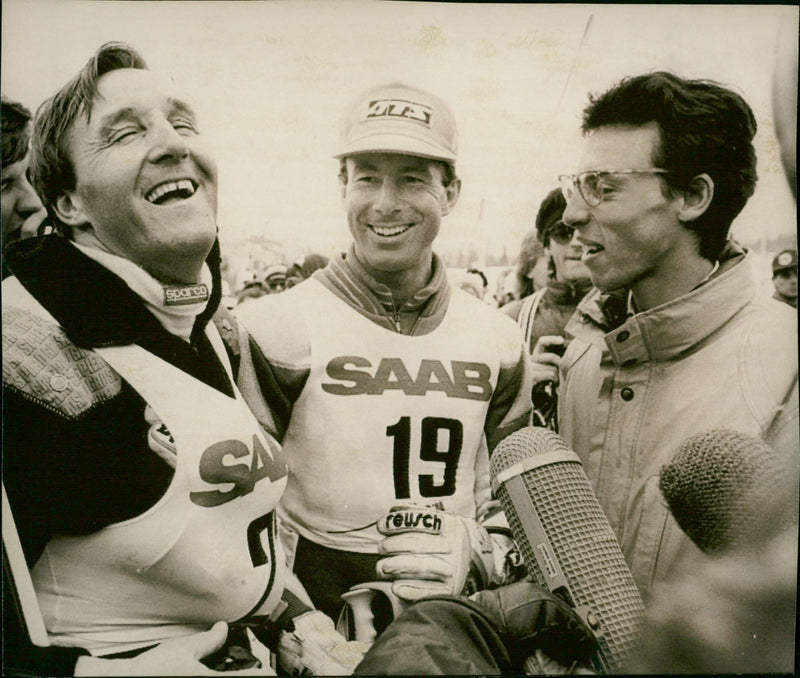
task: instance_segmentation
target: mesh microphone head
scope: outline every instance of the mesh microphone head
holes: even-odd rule
[[[549,429],[535,427],[523,429],[508,436],[501,441],[491,457],[490,466],[490,475],[493,479],[513,465],[519,463],[532,456],[542,454],[549,451],[569,450],[562,437]],[[538,585],[546,587],[546,580],[538,566],[528,539],[517,537],[525,534],[515,510],[509,510],[507,505],[510,501],[502,486],[498,490],[498,497],[501,501],[509,526],[516,538],[517,545],[525,562],[526,569],[531,579]],[[530,434],[530,430],[535,430],[536,434]]]
[[[712,430],[692,436],[681,445],[673,458],[661,471],[659,485],[676,522],[700,549],[708,553],[748,544],[796,521],[796,491],[792,500],[792,488],[797,488],[796,475],[786,457],[774,451],[763,441],[732,430]]]
[[[599,626],[599,666],[608,671],[622,666],[633,654],[637,647],[639,626],[644,610],[640,596],[615,536],[597,500],[579,460],[545,463],[520,474],[525,490],[551,544],[552,548],[568,582],[571,601],[577,609],[588,609]],[[513,433],[499,443],[491,458],[491,475],[493,480],[513,465],[546,453],[570,451],[563,438],[549,429],[530,427]],[[502,505],[529,574],[536,584],[547,587],[546,580],[537,564],[533,549],[506,487],[500,483],[496,493]]]

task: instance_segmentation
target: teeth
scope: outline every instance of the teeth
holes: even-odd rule
[[[165,183],[159,185],[150,191],[145,197],[149,202],[154,203],[165,194],[177,191],[187,191],[189,196],[193,195],[195,191],[195,187],[192,181],[186,179]]]
[[[407,225],[391,226],[386,226],[371,224],[370,227],[375,233],[381,236],[388,237],[398,235],[408,230],[411,226]]]

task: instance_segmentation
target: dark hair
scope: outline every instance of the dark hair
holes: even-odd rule
[[[453,163],[441,160],[430,159],[430,161],[441,166],[442,170],[442,180],[444,186],[449,186],[457,177],[454,164]],[[347,157],[353,157],[351,156],[346,156],[340,159],[339,170],[338,177],[343,184],[347,184],[348,178],[346,164]]]
[[[515,273],[522,298],[534,292],[534,285],[529,275],[535,266],[540,257],[544,256],[544,247],[535,229],[531,229],[524,237],[521,244]]]
[[[549,246],[551,227],[561,219],[566,208],[566,201],[559,187],[550,191],[541,203],[536,216],[535,224],[537,237],[545,247]]]
[[[324,255],[315,253],[311,253],[305,257],[300,267],[300,271],[303,277],[306,278],[310,277],[315,271],[326,267],[328,263],[328,257]]]
[[[478,269],[474,268],[467,269],[467,273],[477,275],[482,279],[484,288],[488,288],[488,280],[484,272]]]
[[[717,83],[707,80],[687,80],[667,72],[657,72],[625,79],[602,95],[589,95],[590,104],[584,109],[582,130],[585,134],[598,128],[613,125],[641,126],[655,121],[660,131],[660,142],[652,159],[654,166],[670,171],[663,178],[669,191],[685,191],[694,177],[704,172],[715,182],[713,200],[705,213],[686,226],[698,236],[700,255],[713,261],[717,259],[725,244],[731,224],[753,193],[757,179],[755,151],[752,142],[757,126],[751,109],[741,96]]]
[[[1,136],[2,160],[3,166],[12,165],[24,159],[29,149],[31,112],[24,106],[3,96],[0,99],[0,116],[2,120]]]
[[[36,112],[31,149],[31,176],[33,185],[57,227],[63,233],[69,236],[70,228],[59,221],[52,208],[60,195],[75,188],[76,178],[66,147],[66,138],[76,119],[83,114],[90,119],[94,101],[97,97],[97,83],[102,75],[118,69],[147,69],[146,63],[139,53],[125,43],[110,42],[101,46],[76,76],[41,105]]]

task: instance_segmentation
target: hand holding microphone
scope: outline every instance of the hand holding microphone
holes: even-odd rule
[[[566,671],[561,667],[573,667],[588,664],[592,653],[596,650],[597,641],[592,631],[566,602],[537,585],[530,582],[522,581],[495,589],[481,591],[471,596],[471,600],[479,604],[483,613],[490,618],[495,628],[499,632],[515,666],[522,666],[534,647],[539,653],[542,669],[548,668],[547,673],[561,673]]]
[[[537,341],[531,357],[534,379],[531,396],[531,401],[533,409],[533,417],[531,423],[536,426],[558,431],[557,416],[559,369],[562,358],[566,350],[567,340],[559,335],[542,335]]]
[[[566,341],[564,337],[559,335],[542,335],[537,341],[531,355],[534,379],[534,384],[547,381],[558,383],[558,369],[563,355],[566,349]]]
[[[622,667],[635,651],[644,607],[616,538],[593,492],[579,459],[559,435],[548,429],[530,427],[518,431],[503,439],[495,450],[491,460],[492,488],[501,503],[532,580],[571,604],[598,637],[598,648],[591,659],[595,670],[610,672]]]

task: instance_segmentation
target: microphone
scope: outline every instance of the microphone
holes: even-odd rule
[[[568,448],[563,438],[549,429],[528,426],[501,440],[491,457],[492,492],[499,498],[529,574],[534,582],[566,600],[572,605],[598,638],[598,648],[592,659],[593,669],[607,673],[620,669],[632,656],[637,648],[639,629],[644,611],[644,606],[616,538],[595,496],[578,456]]]
[[[793,526],[797,519],[797,468],[792,469],[789,458],[776,452],[763,441],[733,430],[719,429],[699,433],[686,440],[678,449],[670,462],[661,468],[659,486],[673,516],[681,529],[704,553],[716,553],[731,548],[760,542],[781,528]]]

